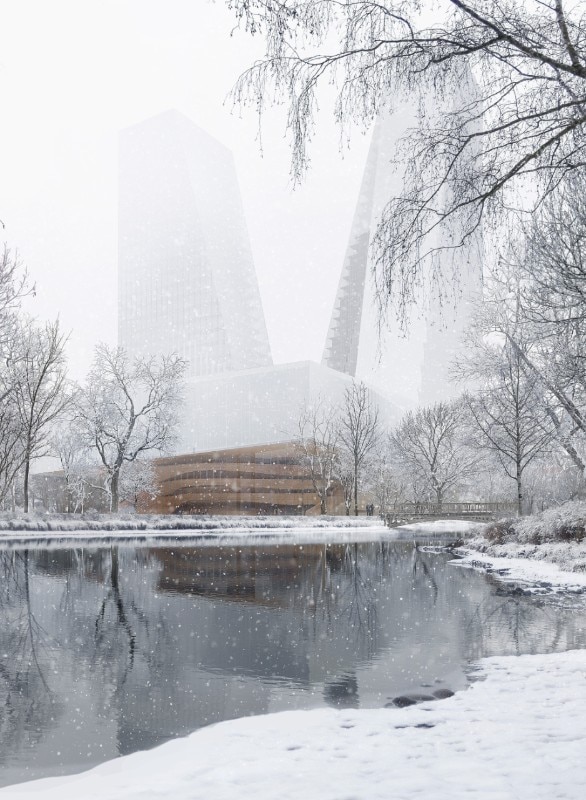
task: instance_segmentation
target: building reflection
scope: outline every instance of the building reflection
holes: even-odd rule
[[[332,570],[341,571],[347,545],[280,545],[272,548],[256,547],[216,547],[169,549],[157,549],[152,552],[162,565],[156,589],[165,592],[212,597],[216,599],[233,600],[281,608],[290,605],[292,592],[299,591],[309,578],[313,589],[316,579],[323,584],[331,575]]]
[[[468,661],[488,655],[586,647],[584,612],[556,607],[536,598],[500,596],[492,578],[452,567],[447,556],[421,552],[406,543],[345,545],[256,544],[226,547],[198,545],[149,548],[121,547],[0,551],[0,706],[4,711],[0,726],[0,783],[86,768],[107,758],[145,748],[224,719],[285,709],[332,705],[338,707],[382,706],[392,697],[440,680],[454,690],[465,685]]]

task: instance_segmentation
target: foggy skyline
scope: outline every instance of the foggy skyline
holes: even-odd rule
[[[289,177],[290,152],[284,134],[284,118],[277,112],[263,120],[263,153],[257,137],[258,120],[252,110],[234,114],[226,96],[241,71],[262,54],[261,43],[233,30],[233,18],[222,4],[173,0],[163,8],[157,2],[104,2],[60,0],[49,5],[33,0],[15,4],[0,0],[2,18],[0,76],[5,111],[0,164],[3,177],[0,214],[5,226],[4,241],[18,252],[36,286],[36,297],[25,304],[28,312],[41,318],[60,317],[64,330],[72,331],[69,347],[72,377],[84,376],[96,341],[115,343],[117,324],[117,163],[116,150],[118,130],[171,107],[179,110],[233,151],[273,355],[276,363],[305,359],[320,361],[370,138],[354,130],[350,149],[340,153],[340,133],[325,102],[312,150],[312,168],[303,185],[294,191]]]

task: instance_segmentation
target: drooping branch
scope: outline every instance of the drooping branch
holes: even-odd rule
[[[579,0],[567,6],[558,0],[439,0],[432,12],[406,0],[355,0],[347,3],[336,0],[291,0],[283,3],[264,0],[228,0],[241,27],[265,40],[266,57],[252,66],[237,82],[233,94],[235,104],[252,106],[260,113],[273,102],[287,104],[287,127],[291,138],[293,178],[300,181],[309,165],[308,149],[317,119],[317,99],[321,84],[333,82],[338,88],[335,116],[343,128],[355,122],[367,127],[378,115],[391,113],[408,98],[416,117],[397,151],[395,194],[389,200],[373,245],[382,312],[392,307],[404,319],[420,284],[436,273],[445,280],[451,266],[455,278],[475,256],[475,235],[481,224],[486,237],[491,229],[500,231],[537,207],[571,173],[586,166],[585,130],[586,122],[586,1]]]

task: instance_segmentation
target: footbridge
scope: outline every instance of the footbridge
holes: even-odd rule
[[[516,514],[516,504],[512,503],[452,502],[442,503],[422,502],[418,503],[405,503],[397,504],[385,514],[385,522],[390,527],[411,522],[446,520],[455,519],[475,521],[488,521]]]

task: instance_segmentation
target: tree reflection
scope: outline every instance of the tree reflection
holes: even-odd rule
[[[437,603],[439,590],[433,569],[429,566],[428,557],[415,545],[412,550],[412,574],[413,584],[414,588],[429,587],[432,593],[432,601],[434,605]]]
[[[360,704],[359,702],[358,683],[356,675],[351,673],[338,678],[327,680],[324,684],[324,699],[328,704],[338,708],[358,708]]]
[[[486,576],[487,581],[495,590],[468,612],[466,623],[467,637],[470,658],[479,658],[495,654],[508,653],[518,655],[525,653],[555,652],[570,646],[578,646],[568,634],[571,627],[571,621],[575,616],[575,609],[561,606],[553,603],[551,598],[543,599],[536,597],[517,594],[514,587],[507,587],[492,576]]]
[[[0,551],[0,612],[2,623],[0,627],[0,704],[2,711],[0,718],[0,759],[3,764],[14,753],[20,751],[25,743],[36,743],[55,725],[63,707],[51,689],[42,663],[50,637],[38,621],[32,603],[30,587],[30,559],[29,550],[20,552]]]
[[[110,587],[103,599],[95,623],[95,637],[96,649],[115,657],[116,661],[122,665],[121,678],[118,682],[118,690],[125,684],[129,671],[133,668],[136,646],[136,634],[134,628],[130,624],[125,605],[120,589],[119,551],[117,547],[112,547],[110,551],[111,555]],[[125,647],[120,647],[120,635],[121,631],[126,637],[127,643]],[[108,615],[110,603],[114,611],[114,625]],[[126,657],[120,656],[126,652]]]
[[[72,750],[78,746],[73,720],[83,703],[83,722],[94,737],[103,736],[109,756],[153,745],[206,724],[239,715],[268,711],[273,700],[282,707],[313,705],[316,688],[326,704],[344,708],[368,704],[460,670],[462,678],[466,660],[504,653],[540,652],[586,645],[584,614],[540,598],[500,594],[503,585],[495,579],[450,566],[447,558],[401,542],[319,545],[245,543],[236,547],[190,545],[147,549],[116,546],[93,549],[0,551],[0,761],[11,765],[33,754],[44,736],[41,751],[48,760],[61,748],[51,743],[68,735]],[[85,767],[88,763],[86,744],[79,758]],[[50,732],[55,725],[61,726],[53,741]],[[56,754],[51,769],[60,769]],[[77,763],[69,752],[68,763]]]
[[[344,560],[344,567],[347,579],[341,593],[340,603],[342,613],[352,627],[369,640],[370,646],[369,650],[376,649],[377,623],[376,587],[380,581],[376,580],[370,570],[365,570],[361,557],[361,551],[358,544],[346,545]]]
[[[138,658],[145,673],[143,679],[150,682],[154,675],[149,675],[151,671],[157,674],[161,666],[156,654],[161,651],[161,640],[165,638],[167,625],[164,615],[148,613],[137,600],[136,594],[141,584],[136,578],[138,563],[129,563],[126,573],[121,568],[119,547],[114,546],[109,549],[110,568],[104,583],[105,589],[93,627],[94,649],[92,660],[95,670],[100,669],[102,673],[101,680],[114,688],[114,695],[119,695],[123,690]]]

